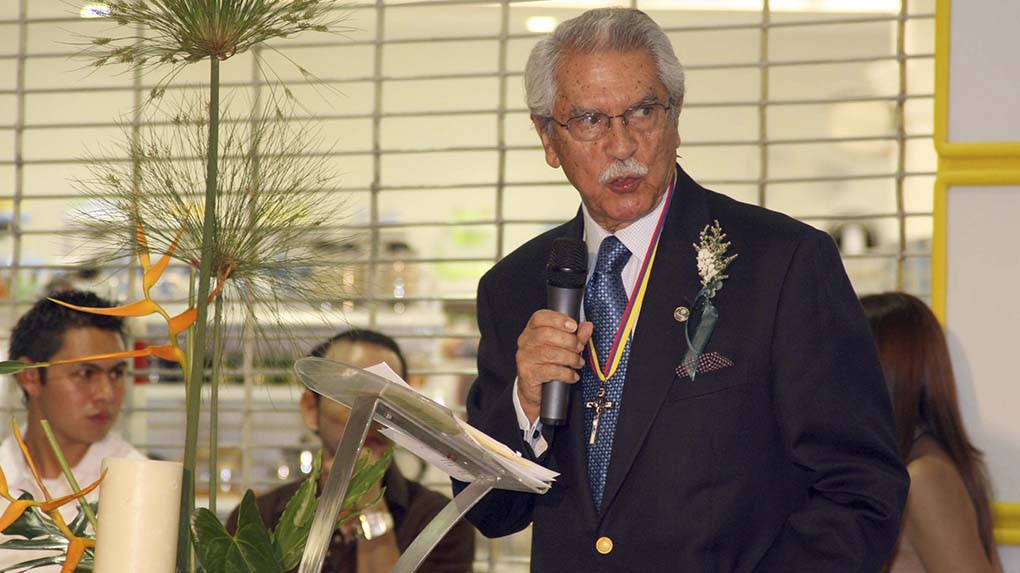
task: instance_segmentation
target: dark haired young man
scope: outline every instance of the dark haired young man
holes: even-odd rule
[[[391,571],[403,551],[446,504],[449,499],[403,476],[395,465],[391,466],[379,485],[385,488],[383,500],[363,514],[363,523],[334,533],[322,571],[330,573],[378,573]],[[407,375],[406,361],[398,345],[392,338],[374,331],[356,329],[341,333],[314,348],[309,354],[363,368],[384,362],[404,379]],[[325,481],[349,416],[349,409],[333,401],[321,399],[318,394],[306,390],[300,400],[300,408],[306,427],[317,434],[322,442],[323,458],[323,473],[321,484]],[[428,557],[419,570],[424,573],[469,573],[472,569],[474,553],[474,529],[465,521],[460,521],[446,536]],[[287,503],[301,483],[295,482],[280,487],[259,497],[257,501],[263,521],[272,527],[278,522]],[[365,448],[376,455],[381,455],[390,445],[387,439],[372,430],[366,439]],[[236,530],[237,510],[228,519],[228,531]]]
[[[70,490],[39,422],[47,420],[77,480],[83,487],[99,478],[102,460],[107,457],[145,457],[111,430],[117,419],[125,390],[127,361],[123,359],[105,359],[26,370],[14,376],[24,395],[28,423],[22,427],[23,436],[48,491],[54,498],[68,494]],[[59,305],[43,298],[19,319],[11,334],[8,357],[33,362],[50,362],[120,352],[125,349],[123,319],[79,312]],[[13,436],[0,443],[0,463],[13,496],[27,490],[36,499],[43,498]],[[71,290],[51,295],[56,299],[79,306],[110,307],[111,303],[90,292]],[[0,551],[0,568],[43,555],[25,551]],[[78,505],[68,504],[61,509],[66,518],[74,518]],[[89,502],[98,499],[98,489],[88,496]]]

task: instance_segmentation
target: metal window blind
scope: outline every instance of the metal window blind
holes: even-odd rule
[[[351,295],[323,302],[342,310],[349,323],[381,329],[395,336],[408,352],[411,376],[428,394],[459,410],[475,369],[474,287],[481,272],[525,240],[573,215],[578,197],[560,172],[547,168],[523,103],[522,71],[529,49],[541,35],[527,30],[528,17],[551,16],[559,22],[599,3],[452,0],[396,2],[375,1],[349,5],[351,31],[339,36],[305,36],[237,56],[223,66],[225,86],[234,92],[234,121],[245,121],[242,103],[263,96],[275,80],[261,75],[256,57],[288,83],[303,106],[298,118],[321,121],[326,143],[317,151],[341,174],[336,186],[319,190],[336,200],[335,232],[354,239],[352,251],[337,254],[336,281],[350,288]],[[681,162],[702,184],[745,201],[780,210],[835,234],[859,292],[902,288],[927,297],[930,283],[931,192],[936,159],[931,144],[933,2],[900,2],[874,10],[850,12],[846,2],[800,3],[816,9],[791,10],[782,0],[739,3],[744,9],[690,10],[693,1],[618,2],[647,10],[668,32],[688,74],[688,94],[681,117]],[[0,5],[0,267],[0,338],[58,276],[115,298],[138,297],[137,274],[101,268],[93,279],[76,276],[69,213],[86,205],[71,181],[87,175],[88,151],[109,151],[132,130],[157,129],[132,112],[154,86],[155,78],[84,69],[75,56],[75,34],[98,34],[111,25],[99,19],[82,19],[62,0],[16,0]],[[254,342],[242,336],[233,345],[220,396],[220,511],[229,510],[230,497],[250,486],[260,490],[295,476],[316,439],[303,431],[295,406],[301,390],[288,377],[288,356],[256,357]],[[182,455],[183,391],[170,369],[139,363],[125,401],[122,432],[141,449],[169,457]],[[526,571],[528,533],[479,545],[478,571]],[[341,324],[302,326],[298,338],[307,345],[345,327]],[[7,380],[2,410],[20,412],[20,392]],[[308,82],[276,49],[315,73],[329,89]],[[157,341],[152,327],[135,324],[138,341]],[[206,71],[197,67],[179,78],[201,85]],[[445,490],[444,478],[428,473],[423,479]]]

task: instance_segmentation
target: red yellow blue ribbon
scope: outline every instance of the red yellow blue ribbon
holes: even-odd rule
[[[636,283],[638,287],[634,289],[616,332],[614,339],[604,366],[598,357],[593,340],[589,340],[588,347],[591,367],[594,373],[603,383],[612,378],[615,374],[623,355],[623,350],[632,333],[641,309],[657,251],[659,240],[666,216],[669,211],[678,174],[676,169],[668,189],[664,207],[660,215]]]

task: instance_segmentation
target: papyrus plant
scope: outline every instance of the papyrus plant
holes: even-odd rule
[[[337,32],[342,16],[333,0],[108,0],[109,18],[124,32],[91,39],[83,52],[96,67],[117,65],[157,72],[159,82],[150,95],[158,100],[183,67],[196,64],[209,65],[208,95],[200,110],[205,114],[200,121],[186,114],[175,126],[203,134],[206,142],[199,147],[205,164],[201,176],[190,171],[181,178],[160,148],[148,149],[142,142],[131,142],[132,157],[144,160],[152,172],[167,175],[152,182],[145,173],[133,173],[125,179],[106,178],[112,189],[129,188],[132,193],[121,193],[113,211],[130,215],[128,228],[144,220],[150,235],[169,237],[183,224],[184,232],[178,252],[199,268],[195,298],[195,326],[191,333],[189,368],[185,373],[187,422],[184,463],[184,481],[178,569],[190,568],[188,525],[193,508],[201,391],[206,362],[209,303],[213,278],[242,284],[248,278],[242,301],[258,300],[259,270],[284,275],[295,267],[293,259],[283,260],[258,251],[267,235],[281,236],[314,226],[323,211],[295,209],[284,196],[259,194],[279,191],[269,181],[268,168],[276,160],[262,161],[266,148],[277,148],[281,159],[294,154],[282,140],[272,135],[273,113],[261,115],[265,137],[251,136],[256,143],[250,154],[236,153],[242,167],[248,161],[252,169],[223,170],[223,159],[231,156],[229,139],[221,141],[220,66],[232,57],[259,44],[309,31]],[[289,187],[292,199],[306,195],[317,176],[306,170],[307,178]],[[133,194],[141,186],[154,186],[163,202],[146,202],[146,193]],[[238,197],[244,208],[221,210],[221,198]],[[215,413],[217,375],[214,361],[212,409]],[[204,189],[198,206],[190,200],[198,189]],[[153,205],[158,217],[146,212],[146,205]],[[288,242],[269,241],[283,249]],[[286,125],[276,134],[290,134]],[[237,173],[237,178],[223,177],[229,173]],[[298,251],[300,242],[290,242]]]

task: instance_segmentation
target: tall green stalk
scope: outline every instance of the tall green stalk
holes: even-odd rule
[[[214,356],[211,375],[211,387],[209,407],[209,497],[209,508],[215,515],[217,508],[218,480],[219,476],[218,461],[218,394],[224,350],[223,329],[223,297],[217,297],[214,302],[213,340],[212,344]]]
[[[210,56],[210,88],[205,200],[201,254],[197,302],[197,318],[194,329],[194,352],[190,366],[191,370],[186,380],[186,405],[187,417],[182,496],[189,502],[182,505],[182,513],[180,517],[178,560],[178,572],[192,571],[189,529],[191,516],[194,510],[196,475],[196,460],[201,402],[201,387],[204,380],[208,307],[213,259],[213,246],[216,239],[216,214],[219,136],[219,90],[220,86],[219,71],[219,58]]]

